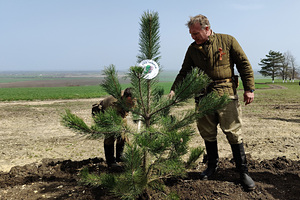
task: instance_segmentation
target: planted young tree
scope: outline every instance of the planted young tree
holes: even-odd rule
[[[196,109],[191,109],[184,112],[177,113],[176,109],[192,98],[209,84],[209,78],[197,69],[193,69],[187,76],[182,83],[175,88],[175,96],[168,98],[164,93],[163,89],[157,85],[159,81],[157,76],[152,79],[146,79],[145,68],[140,66],[134,66],[129,69],[128,77],[131,82],[132,94],[135,101],[135,107],[128,107],[121,97],[121,85],[119,81],[115,66],[111,65],[104,70],[105,79],[101,85],[106,92],[116,98],[120,106],[139,117],[143,125],[140,130],[127,127],[113,109],[108,110],[104,113],[97,114],[94,118],[94,124],[89,126],[80,118],[68,111],[61,117],[64,125],[80,132],[94,136],[94,138],[101,138],[113,134],[118,135],[125,131],[128,135],[129,140],[126,145],[123,157],[124,162],[122,173],[92,174],[83,169],[82,176],[82,181],[93,186],[103,186],[109,189],[113,193],[125,199],[135,199],[143,194],[147,194],[147,189],[158,189],[163,191],[164,180],[171,177],[185,176],[188,167],[197,160],[204,150],[200,147],[189,151],[189,142],[191,137],[195,131],[191,126],[195,119],[222,107],[227,103],[227,96],[220,97],[216,94],[212,93],[201,99]],[[141,26],[153,24],[154,17],[157,13],[146,12],[142,18]],[[153,28],[148,27],[148,33],[140,34],[141,39],[139,44],[146,44],[145,48],[149,48],[153,45],[157,47],[157,44],[149,42],[151,37],[144,41],[141,36],[146,35],[148,37]],[[148,56],[154,57],[158,51],[146,55],[143,59],[152,59]],[[190,152],[189,160],[184,160],[182,157]],[[144,47],[140,51],[145,52]],[[142,27],[141,32],[145,31]]]
[[[161,58],[160,53],[160,37],[159,30],[160,26],[159,21],[159,16],[157,12],[150,12],[148,11],[143,14],[140,20],[140,24],[139,43],[139,54],[137,57],[137,62],[139,63],[143,61],[144,60],[149,59],[153,60],[157,63],[159,64],[159,59]]]

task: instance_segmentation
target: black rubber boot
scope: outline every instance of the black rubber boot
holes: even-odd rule
[[[116,163],[116,161],[114,155],[114,144],[110,145],[106,144],[104,144],[105,155],[106,161],[107,164],[109,169],[113,171],[118,172],[122,170],[122,167]]]
[[[125,140],[124,139],[120,137],[120,138],[117,139],[116,146],[116,162],[123,162],[122,158],[125,142]]]
[[[234,159],[236,164],[236,167],[240,174],[240,180],[245,189],[250,191],[254,189],[255,188],[255,184],[253,180],[249,175],[248,170],[246,157],[243,143],[239,144],[235,144],[231,145],[232,150]]]
[[[217,141],[213,142],[211,142],[205,141],[205,146],[206,146],[208,166],[207,169],[200,174],[200,179],[205,180],[209,179],[216,171],[218,167],[219,156],[218,155],[218,150]]]
[[[114,155],[114,144],[110,145],[112,144],[107,145],[109,144],[104,144],[105,157],[107,165],[110,166],[114,163],[116,163]]]

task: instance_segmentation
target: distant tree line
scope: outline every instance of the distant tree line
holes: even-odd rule
[[[283,81],[284,82],[288,82],[288,80],[293,83],[295,79],[299,78],[300,72],[299,74],[299,69],[295,62],[295,57],[288,51],[284,53],[279,52],[270,50],[268,55],[267,53],[266,58],[261,59],[261,60],[259,64],[261,66],[261,70],[257,72],[266,77],[267,76],[272,78],[272,82],[274,83],[275,76],[276,77],[281,77]]]

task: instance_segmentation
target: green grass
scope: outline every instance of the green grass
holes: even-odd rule
[[[102,97],[108,95],[105,91],[103,91],[101,87],[97,85],[98,86],[87,86],[65,87],[43,87],[21,88],[0,88],[0,101],[13,101],[24,100],[29,101],[36,100],[40,100],[63,99],[72,99],[91,98],[95,98]],[[172,84],[172,82],[162,82],[158,84],[163,87],[165,91],[165,93],[169,92]],[[130,84],[122,84],[123,89],[130,86]]]
[[[100,86],[80,86],[76,87],[44,87],[22,88],[1,88],[0,91],[0,101],[7,101],[30,100],[37,100],[58,99],[65,99],[88,98],[92,98],[106,95],[106,93],[105,92],[101,90]]]
[[[62,87],[44,87],[22,88],[0,88],[0,101],[13,101],[24,100],[28,101],[37,100],[70,99],[91,98],[95,98],[102,97],[107,95],[107,93],[103,91],[99,85],[94,86],[84,86]],[[266,84],[272,84],[271,79],[256,79],[255,82],[256,90],[270,87]],[[278,84],[293,90],[298,90],[300,87],[297,80],[295,83],[282,83],[282,81],[277,79],[274,84]],[[173,80],[163,78],[167,82],[160,82],[159,85],[164,88],[165,94],[168,94],[173,83]],[[240,84],[239,88],[240,91],[244,89],[240,80]],[[122,84],[122,87],[125,88],[130,86],[130,84]],[[283,92],[283,91],[274,90],[274,93]]]
[[[283,86],[283,89],[258,89],[254,92],[255,94],[254,101],[248,106],[243,110],[243,117],[251,117],[256,116],[263,119],[268,118],[272,118],[276,119],[281,117],[281,112],[290,112],[291,116],[295,116],[295,120],[299,119],[299,115],[297,112],[297,108],[299,108],[300,90],[299,81],[293,83],[286,83],[278,82],[273,85]],[[243,92],[242,90],[238,92],[242,105],[244,105],[243,100]]]
[[[258,101],[258,103],[265,104],[271,103],[272,104],[276,104],[281,102],[286,101],[286,103],[299,103],[300,95],[300,88],[298,80],[297,82],[293,83],[283,83],[281,82],[273,84],[276,85],[282,86],[287,89],[279,89],[263,90],[259,91],[258,89],[257,94],[261,97],[256,99],[256,101]]]

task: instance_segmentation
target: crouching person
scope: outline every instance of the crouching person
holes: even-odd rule
[[[121,134],[123,135],[117,137],[113,136],[109,136],[105,137],[104,142],[104,149],[106,162],[109,168],[118,168],[121,166],[116,163],[122,161],[122,155],[126,139],[124,134]],[[126,117],[128,113],[126,110],[117,104],[117,99],[112,96],[109,96],[104,99],[96,106],[93,105],[92,113],[94,116],[97,112],[101,112],[104,113],[107,108],[112,108],[116,110],[118,114],[119,115],[124,119],[124,123],[126,123]],[[122,97],[125,101],[128,107],[132,107],[133,106],[133,102],[132,97],[131,88],[126,88],[123,92]],[[114,144],[116,140],[116,157],[114,156],[115,152]]]

